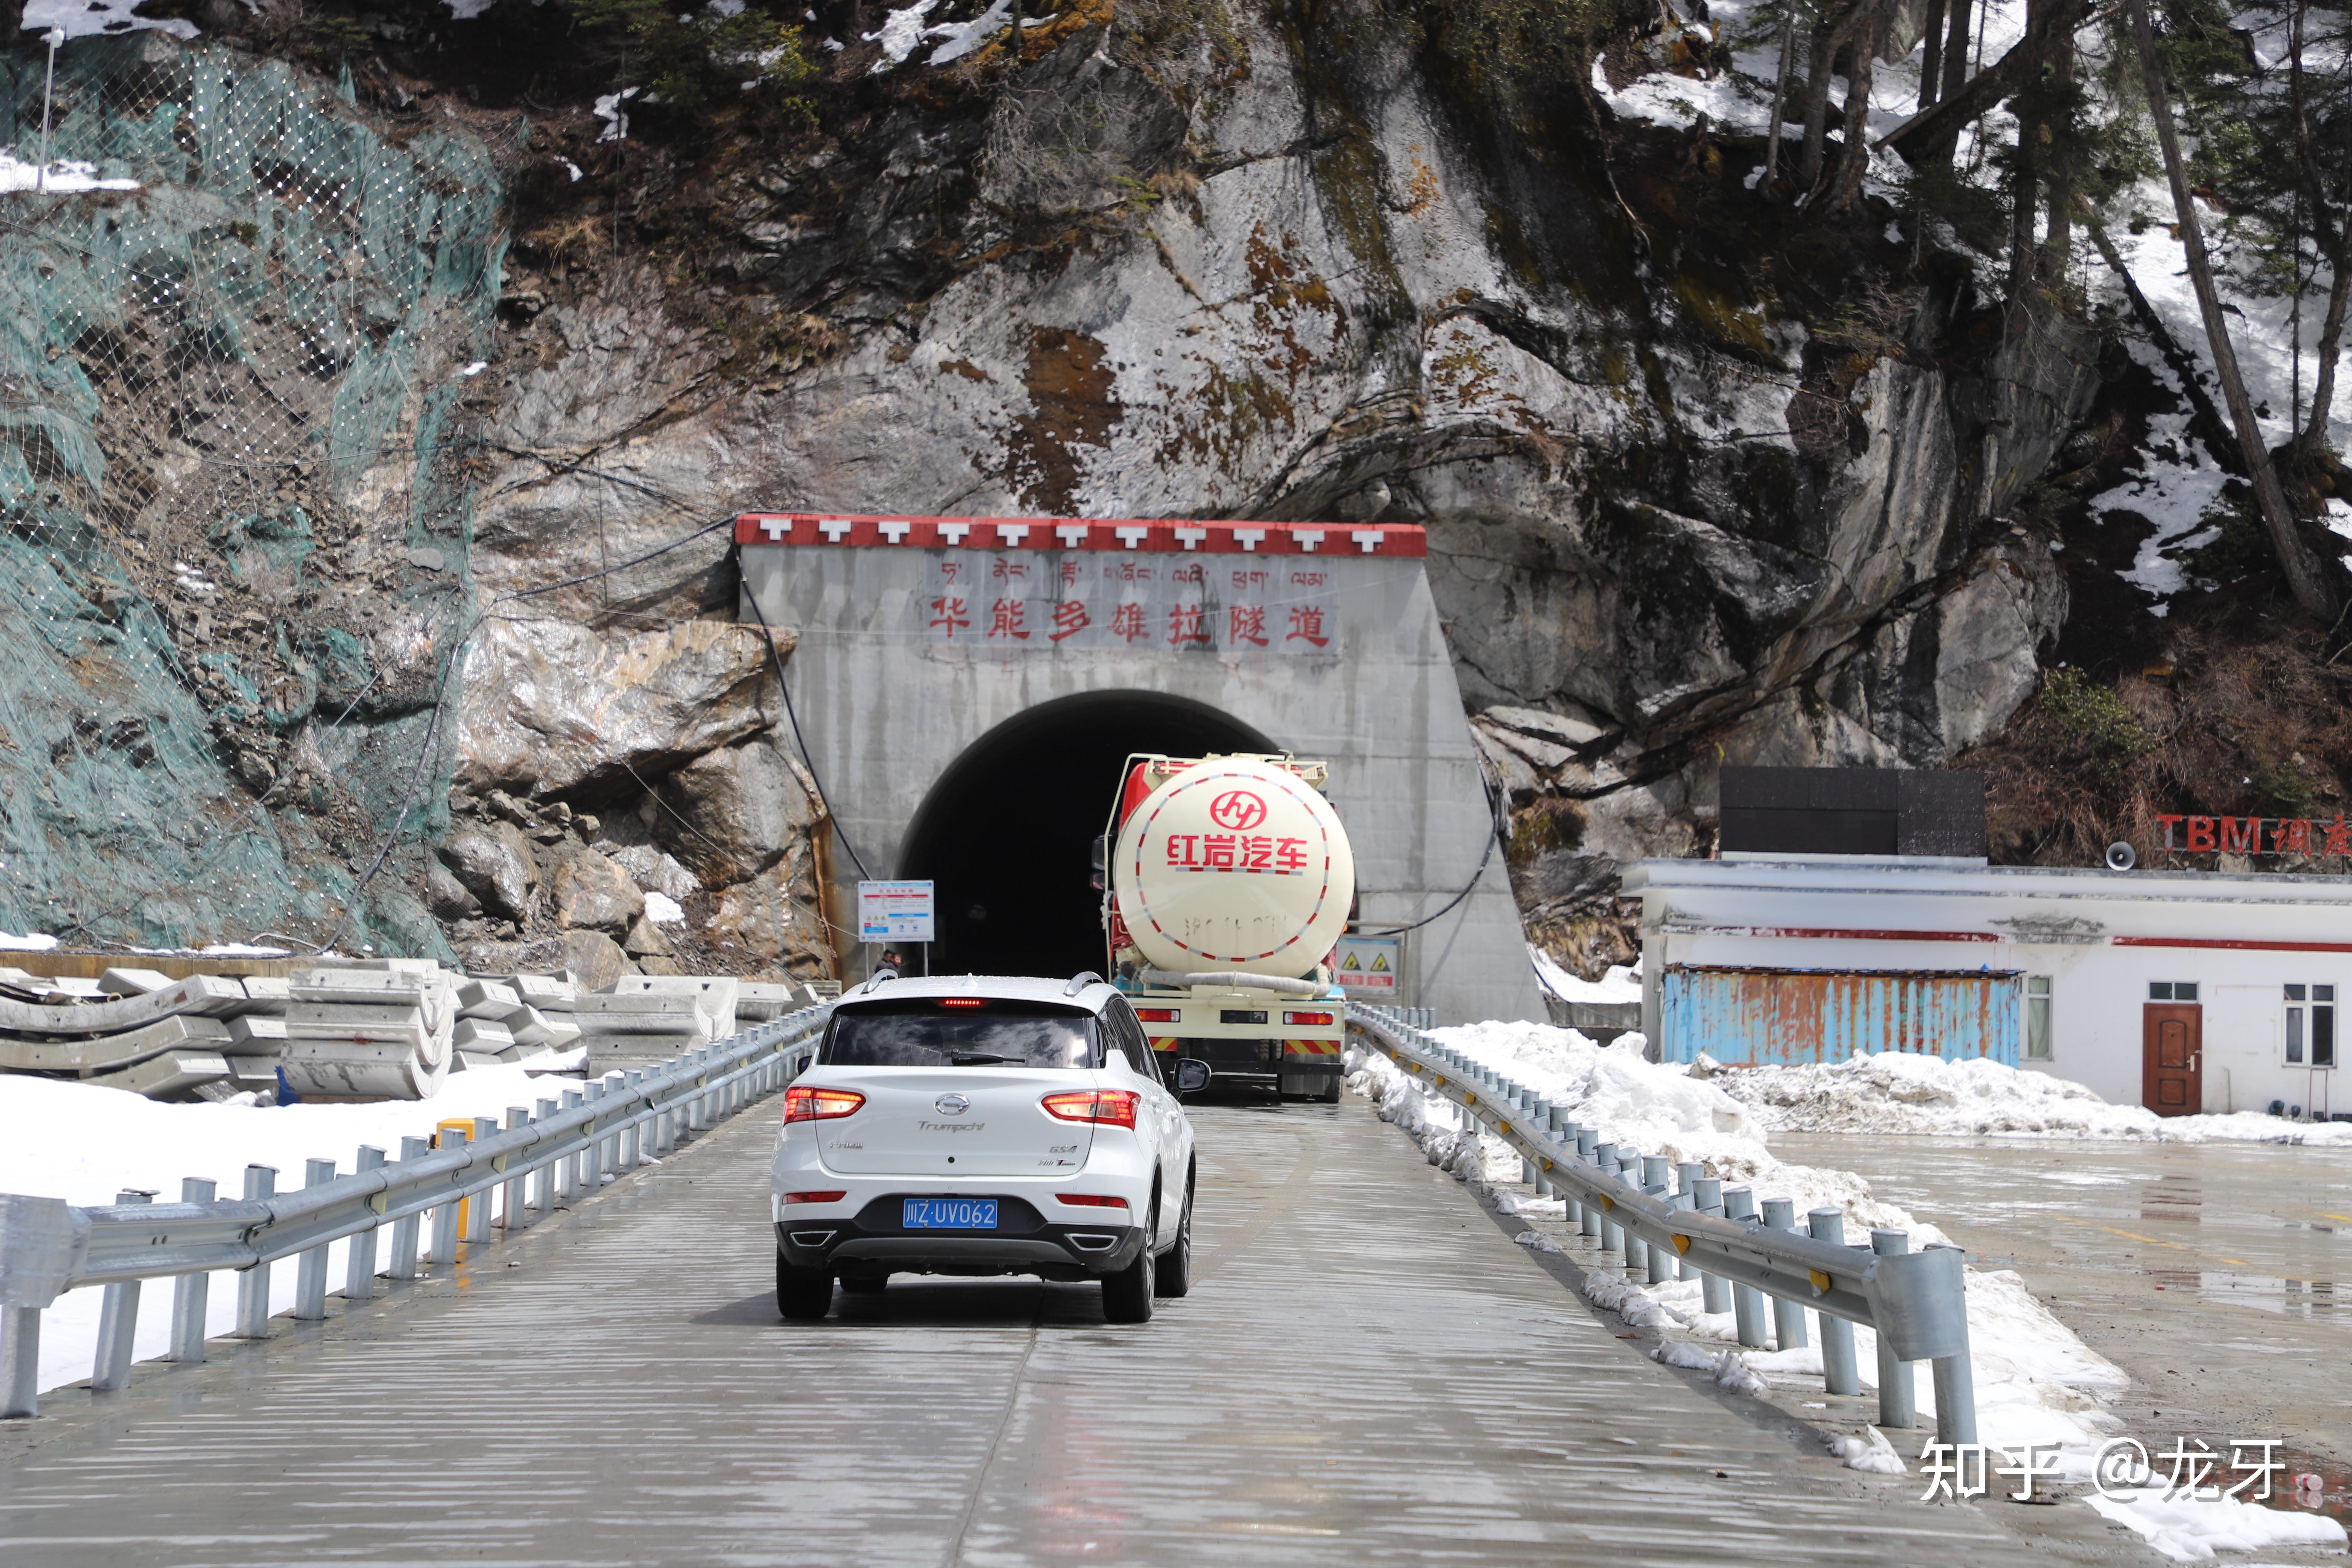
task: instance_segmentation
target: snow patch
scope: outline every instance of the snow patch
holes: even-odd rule
[[[917,0],[915,5],[888,12],[879,31],[860,36],[867,42],[879,42],[884,57],[876,62],[869,74],[878,74],[902,63],[925,36],[924,18],[940,4],[940,0]]]
[[[1912,1053],[1886,1052],[1857,1056],[1841,1063],[1717,1069],[1710,1080],[1749,1109],[1759,1125],[1770,1131],[1954,1136],[2010,1135],[2197,1142],[2222,1141],[2352,1146],[2352,1123],[2303,1123],[2253,1112],[2163,1118],[2142,1107],[2110,1104],[2083,1084],[1979,1058],[1950,1060]]]
[[[200,36],[195,25],[182,19],[144,17],[134,14],[138,0],[26,0],[20,26],[27,38],[53,30],[63,33],[67,39],[89,36],[121,34],[135,30],[162,30],[187,41]]]
[[[529,1064],[478,1068],[450,1077],[432,1100],[285,1106],[225,1103],[163,1103],[113,1089],[26,1075],[0,1075],[0,1122],[12,1131],[0,1144],[0,1192],[60,1198],[78,1205],[110,1205],[121,1190],[145,1190],[176,1202],[184,1177],[209,1178],[224,1198],[240,1194],[247,1163],[275,1166],[282,1187],[299,1184],[306,1158],[333,1156],[347,1174],[362,1144],[397,1155],[403,1136],[429,1136],[443,1118],[502,1117],[509,1105],[529,1105],[578,1081],[535,1078],[529,1069],[554,1065],[542,1057]],[[39,1386],[51,1389],[84,1379],[90,1373],[102,1288],[69,1291],[44,1314]],[[158,1356],[167,1348],[173,1290],[152,1284],[142,1294],[135,1353],[141,1360]],[[215,1274],[208,1297],[208,1334],[222,1334],[235,1324],[235,1274]],[[272,1268],[272,1311],[292,1306],[297,1272],[289,1260]],[[328,1278],[341,1281],[347,1242],[336,1242]]]
[[[1542,987],[1551,994],[1564,1001],[1594,1004],[1639,1004],[1642,1000],[1641,964],[1611,966],[1601,982],[1586,982],[1568,971],[1539,948],[1529,943],[1528,952]]]
[[[94,163],[62,159],[50,163],[45,180],[38,163],[19,162],[9,151],[0,150],[0,193],[39,192],[49,194],[66,194],[100,190],[139,190],[141,182],[127,178],[99,178]]]
[[[685,909],[676,900],[659,890],[645,892],[645,913],[656,923],[680,923],[686,920]]]
[[[2342,1551],[2349,1544],[2345,1528],[2332,1519],[2312,1513],[2269,1509],[2228,1497],[2166,1500],[2162,1488],[2112,1496],[2089,1495],[2084,1500],[2105,1518],[2135,1531],[2166,1556],[2179,1562],[2210,1561],[2221,1551],[2247,1551],[2280,1547],[2315,1547]]]

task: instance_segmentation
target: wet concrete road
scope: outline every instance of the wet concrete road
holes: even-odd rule
[[[1938,1224],[1984,1268],[2011,1267],[2092,1347],[2132,1374],[2147,1392],[2116,1403],[2138,1435],[2284,1437],[2297,1449],[2352,1468],[2352,1151],[2265,1145],[1929,1139],[1775,1134],[1771,1147],[1785,1160],[1858,1171],[1880,1195]]]
[[[2000,1509],[1917,1506],[1915,1482],[1859,1477],[1755,1424],[1618,1338],[1465,1192],[1353,1098],[1335,1107],[1201,1108],[1200,1285],[1144,1327],[1106,1326],[1095,1287],[902,1280],[816,1324],[782,1324],[773,1312],[763,1177],[774,1112],[762,1107],[569,1218],[477,1254],[454,1274],[260,1346],[215,1345],[217,1365],[145,1368],[122,1394],[50,1397],[51,1415],[0,1434],[0,1559],[56,1568],[131,1564],[558,1564],[1516,1563],[1967,1563],[1975,1568],[2053,1560],[2009,1533]],[[2137,1549],[2099,1544],[2096,1561],[2144,1561]]]

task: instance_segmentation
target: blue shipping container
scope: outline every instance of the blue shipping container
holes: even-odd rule
[[[2022,1002],[2020,973],[1988,971],[1813,971],[1675,965],[1663,975],[1661,1060],[1690,1062],[1702,1051],[1726,1067],[1841,1062],[1860,1052],[1906,1051],[1956,1059],[1982,1057],[2014,1068],[2019,1060]]]

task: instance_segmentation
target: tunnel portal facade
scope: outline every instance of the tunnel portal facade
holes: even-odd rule
[[[1101,966],[1103,949],[1086,847],[1103,829],[1122,760],[1131,752],[1282,751],[1330,763],[1328,795],[1347,826],[1357,858],[1360,925],[1370,931],[1407,924],[1469,894],[1403,942],[1399,1000],[1436,1009],[1442,1021],[1543,1016],[1501,857],[1489,852],[1494,819],[1423,568],[1426,543],[1418,527],[1079,520],[849,518],[777,513],[740,517],[744,616],[796,636],[790,672],[799,729],[843,834],[872,876],[930,878],[939,885],[939,969],[1058,973]],[[837,849],[830,858],[835,910],[853,910],[856,866]],[[863,973],[868,955],[844,946],[845,973]]]

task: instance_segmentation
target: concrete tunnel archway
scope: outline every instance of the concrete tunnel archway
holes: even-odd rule
[[[1089,887],[1089,845],[1105,822],[1125,758],[1139,751],[1183,755],[1283,749],[1254,728],[1207,704],[1165,693],[1124,689],[1079,693],[1036,704],[994,726],[954,758],[928,793],[908,827],[897,874],[938,883],[938,940],[930,954],[931,972],[1062,975],[1102,968],[1105,958],[1097,893]]]

